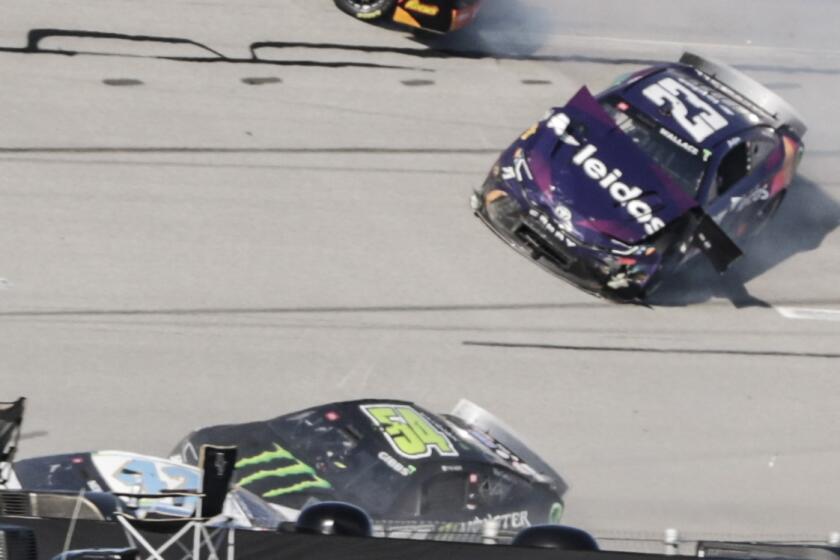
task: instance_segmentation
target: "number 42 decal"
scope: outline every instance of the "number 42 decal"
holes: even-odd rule
[[[383,432],[384,436],[396,453],[403,457],[411,459],[417,459],[429,457],[435,452],[442,456],[459,456],[448,436],[411,406],[403,405],[377,404],[375,405],[361,405],[361,409]]]
[[[702,99],[690,89],[673,78],[668,77],[645,88],[642,93],[650,100],[658,106],[670,105],[671,115],[693,138],[698,143],[702,142],[710,136],[728,125],[728,121],[710,105]],[[683,101],[681,96],[699,113],[692,117],[689,116],[689,109]]]

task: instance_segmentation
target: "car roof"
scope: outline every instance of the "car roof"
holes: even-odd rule
[[[424,458],[415,460],[416,464],[432,465],[474,463],[483,463],[508,468],[507,464],[494,454],[457,431],[447,422],[444,415],[435,414],[412,402],[393,399],[365,399],[332,403],[311,408],[304,412],[314,412],[324,415],[332,411],[340,411],[342,418],[339,423],[355,419],[354,426],[364,438],[364,447],[375,452],[385,451],[399,458],[399,453],[395,451],[384,435],[384,431],[376,427],[361,409],[366,406],[400,406],[409,407],[424,414],[439,427],[446,431],[447,437],[456,440],[457,452],[452,456],[444,456],[434,453]],[[293,413],[280,418],[294,417],[302,413]]]
[[[648,116],[660,126],[678,135],[702,150],[716,150],[719,146],[757,126],[772,126],[772,122],[767,117],[754,112],[704,81],[694,69],[685,65],[675,64],[660,67],[620,89],[617,93],[636,110]],[[691,138],[683,127],[670,111],[665,111],[645,95],[644,90],[668,78],[675,80],[684,85],[706,103],[713,107],[726,121],[726,125],[699,142]],[[690,119],[702,113],[701,109],[691,107],[690,103],[686,103]]]

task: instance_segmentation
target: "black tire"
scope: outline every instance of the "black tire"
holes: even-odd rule
[[[334,0],[335,5],[344,12],[357,18],[370,21],[382,19],[391,14],[396,4],[397,0]]]
[[[588,533],[582,530],[566,526],[554,525],[536,525],[524,529],[517,534],[513,541],[512,545],[518,547],[544,548],[573,551],[598,551],[599,547],[594,538]]]
[[[312,534],[368,537],[372,536],[372,522],[366,512],[360,508],[349,503],[337,502],[321,502],[306,507],[300,514],[296,522],[296,528],[298,533]]]

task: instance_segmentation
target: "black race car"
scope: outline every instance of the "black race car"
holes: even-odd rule
[[[467,539],[480,536],[489,523],[500,537],[513,536],[521,527],[559,521],[563,508],[563,496],[567,488],[563,479],[496,418],[468,401],[462,401],[450,415],[435,415],[409,402],[389,400],[363,400],[323,405],[260,422],[208,427],[192,432],[174,448],[172,459],[196,465],[201,444],[236,445],[240,451],[235,472],[236,483],[287,513],[297,511],[317,501],[346,501],[362,508],[373,518],[375,530],[382,536]]]
[[[482,0],[334,0],[337,7],[343,11],[359,19],[370,21],[390,21],[413,28],[442,33],[458,30],[469,24],[477,16]]]

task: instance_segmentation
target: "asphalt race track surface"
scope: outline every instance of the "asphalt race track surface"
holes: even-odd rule
[[[667,526],[693,536],[818,539],[839,528],[840,262],[840,43],[836,31],[840,5],[833,0],[678,3],[660,0],[586,2],[491,0],[477,27],[459,36],[436,40],[362,24],[339,14],[329,0],[149,0],[138,2],[95,0],[6,0],[0,12],[0,370],[4,398],[30,397],[23,456],[110,447],[161,454],[196,426],[266,418],[317,403],[368,396],[401,397],[444,411],[466,396],[511,422],[571,483],[565,520],[607,538],[659,537]],[[727,279],[683,278],[652,308],[612,305],[578,292],[504,248],[471,214],[467,200],[505,146],[551,106],[562,105],[583,83],[598,91],[618,76],[655,61],[676,59],[685,48],[733,63],[797,105],[811,127],[801,174],[777,220]]]

